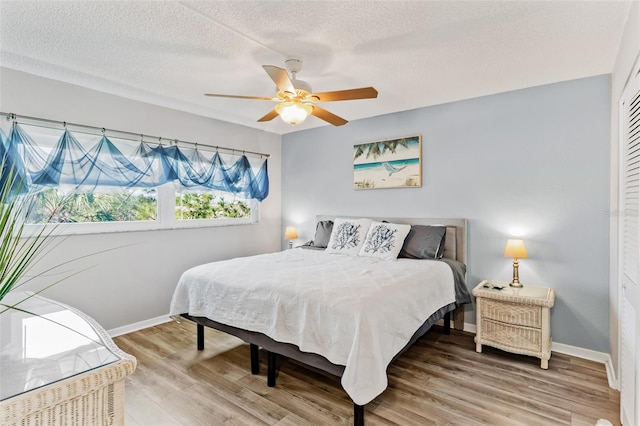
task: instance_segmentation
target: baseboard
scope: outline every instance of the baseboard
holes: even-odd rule
[[[616,390],[620,390],[620,383],[616,375],[616,371],[614,367],[613,362],[609,354],[607,354],[607,359],[605,363],[605,366],[610,387]]]
[[[615,372],[610,354],[560,343],[552,342],[551,348],[552,352],[556,352],[581,358],[597,362],[603,363],[606,369],[609,386],[614,389],[619,390],[619,385],[615,376]]]
[[[169,314],[158,316],[158,317],[146,320],[123,326],[108,330],[106,331],[112,338],[118,336],[154,326],[171,321]]]
[[[592,361],[603,363],[605,366],[609,386],[614,389],[619,390],[619,385],[615,375],[615,371],[610,354],[574,346],[556,342],[552,342],[551,348],[552,352],[560,353]],[[464,331],[476,334],[476,325],[464,322]]]
[[[469,332],[475,334],[476,332],[476,325],[474,324],[467,323],[465,322],[463,327],[463,331]]]

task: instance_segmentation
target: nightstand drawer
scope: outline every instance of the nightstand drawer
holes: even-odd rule
[[[489,319],[514,325],[518,325],[535,328],[541,328],[542,324],[542,309],[540,306],[517,304],[513,303],[482,298],[479,301],[480,308],[483,319]]]
[[[489,344],[493,343],[497,346],[506,346],[515,350],[515,352],[526,351],[540,352],[542,348],[542,333],[540,329],[521,326],[517,326],[482,318],[482,339]]]

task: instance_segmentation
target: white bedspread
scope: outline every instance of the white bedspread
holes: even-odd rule
[[[294,344],[303,351],[319,354],[335,364],[344,365],[345,369],[341,380],[342,386],[356,404],[365,405],[387,388],[386,368],[395,355],[402,349],[425,320],[440,308],[455,301],[454,281],[451,268],[442,261],[399,259],[395,261],[385,261],[372,258],[331,254],[313,250],[295,249],[281,252],[216,262],[194,267],[183,274],[173,295],[170,310],[171,315],[186,313],[193,316],[202,316],[227,325],[262,333],[277,341]]]

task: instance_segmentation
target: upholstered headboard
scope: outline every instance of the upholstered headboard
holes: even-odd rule
[[[467,220],[456,218],[439,219],[421,218],[395,218],[385,217],[381,218],[375,217],[367,217],[373,220],[380,221],[385,220],[391,223],[395,223],[417,225],[439,225],[446,226],[445,244],[444,257],[450,259],[457,260],[463,263],[467,264]],[[333,220],[337,217],[354,218],[353,216],[319,215],[316,217],[317,221],[324,220]]]

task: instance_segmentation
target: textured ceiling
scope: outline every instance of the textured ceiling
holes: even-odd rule
[[[269,101],[212,98],[203,96],[204,92],[273,97],[275,87],[260,65],[269,64],[283,67],[286,57],[300,57],[305,65],[297,77],[310,83],[316,92],[373,86],[379,91],[378,99],[325,103],[321,106],[349,120],[373,116],[506,91],[611,72],[630,5],[627,1],[184,1],[0,1],[0,65],[7,67],[127,97],[281,134],[328,124],[313,116],[294,128],[277,119],[267,123],[255,122],[274,107]]]

